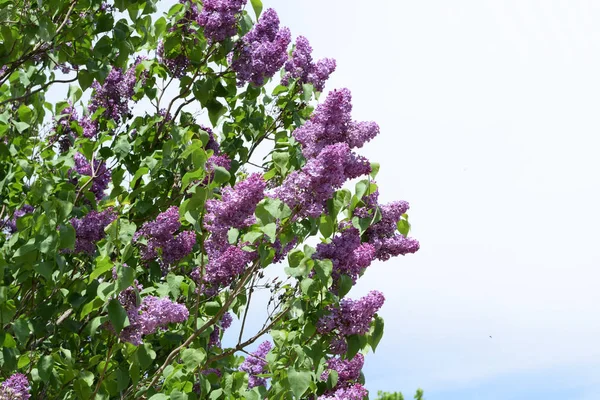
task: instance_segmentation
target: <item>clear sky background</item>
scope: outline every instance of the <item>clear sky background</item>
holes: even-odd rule
[[[482,400],[561,399],[600,400],[600,317],[599,313],[600,171],[600,7],[594,0],[457,0],[451,1],[263,0],[266,7],[274,7],[294,35],[308,36],[318,57],[336,57],[339,66],[326,88],[348,87],[353,93],[355,119],[378,121],[383,133],[362,152],[382,165],[378,180],[384,202],[402,198],[411,202],[410,219],[423,248],[416,254],[371,266],[350,296],[357,297],[374,288],[384,291],[387,301],[381,312],[386,322],[385,335],[376,353],[367,357],[365,372],[369,389],[400,390],[411,395],[418,386],[424,388],[427,400],[477,399]]]
[[[385,335],[376,353],[367,356],[365,370],[369,390],[400,390],[409,395],[422,386],[428,400],[600,400],[600,290],[600,232],[600,138],[600,7],[595,0],[387,0],[263,0],[265,7],[274,7],[294,36],[303,35],[310,39],[316,57],[336,57],[339,66],[326,89],[347,87],[353,92],[354,118],[379,122],[382,133],[361,152],[382,165],[378,178],[382,201],[409,200],[413,235],[421,241],[421,250],[416,254],[372,265],[349,296],[356,298],[376,288],[388,298],[381,312],[386,322]],[[262,326],[261,310],[252,314],[250,326]],[[223,340],[225,344],[238,339],[234,325]],[[175,2],[170,0],[161,3],[161,11]]]

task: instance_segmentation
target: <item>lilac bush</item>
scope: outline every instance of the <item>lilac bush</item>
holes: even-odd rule
[[[315,61],[309,39],[291,33],[272,8],[263,9],[262,0],[179,0],[165,13],[156,12],[159,0],[137,2],[59,1],[22,4],[9,0],[3,3],[3,18],[11,22],[0,34],[11,50],[0,53],[0,325],[0,399],[41,399],[327,399],[362,400],[368,396],[362,365],[382,339],[384,294],[374,290],[357,299],[352,288],[377,262],[417,252],[421,244],[411,236],[407,201],[379,204],[380,189],[375,180],[379,166],[361,154],[362,148],[381,133],[377,123],[352,118],[352,94],[348,88],[330,88],[327,82],[337,63],[328,57]],[[49,88],[65,98],[53,103]]]

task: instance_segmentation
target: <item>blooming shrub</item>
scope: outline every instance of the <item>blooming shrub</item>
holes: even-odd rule
[[[352,97],[349,89],[336,89],[321,95],[337,64],[331,59],[313,60],[308,39],[299,35],[295,40],[274,9],[263,10],[261,0],[181,0],[163,15],[156,12],[158,0],[72,1],[60,0],[23,3],[6,0],[0,15],[0,234],[0,399],[363,399],[368,395],[362,370],[366,354],[377,347],[383,333],[383,321],[378,314],[385,297],[375,289],[359,300],[348,297],[349,290],[375,261],[416,252],[420,244],[410,236],[406,201],[378,204],[379,189],[374,179],[379,169],[358,151],[381,132],[377,123],[352,119]],[[265,306],[257,302],[257,290],[269,293],[268,316],[264,321],[249,320],[248,308]],[[50,89],[65,99],[51,103]],[[256,156],[258,147],[266,156],[262,162]]]

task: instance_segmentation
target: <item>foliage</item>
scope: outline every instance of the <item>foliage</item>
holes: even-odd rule
[[[404,399],[403,395],[399,392],[388,392],[378,391],[377,395],[378,395],[377,399],[375,400],[404,400]],[[424,393],[422,389],[418,389],[414,397],[415,400],[421,400],[425,399],[423,397]]]
[[[376,124],[351,120],[351,95],[346,89],[332,91],[315,110],[315,104],[335,63],[332,59],[312,61],[308,41],[300,36],[291,50],[291,32],[280,25],[276,12],[253,0],[247,10],[243,0],[182,0],[160,16],[155,0],[38,0],[0,0],[0,327],[0,397],[71,399],[221,399],[362,398],[366,393],[362,371],[363,355],[376,348],[383,334],[383,320],[376,314],[384,299],[378,291],[353,301],[345,296],[371,262],[418,251],[418,242],[408,237],[408,203],[377,204],[378,188],[373,180],[379,168],[354,152],[380,131]],[[253,291],[270,290],[269,315],[262,325],[246,321]],[[236,319],[238,342],[221,344],[222,335]],[[274,264],[284,261],[286,266],[280,277]],[[358,177],[353,191],[343,186]],[[262,162],[255,160],[259,153],[267,154]],[[263,326],[249,334],[250,325]]]

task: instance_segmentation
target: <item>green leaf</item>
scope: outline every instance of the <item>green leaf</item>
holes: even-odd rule
[[[27,123],[19,121],[13,120],[11,121],[19,133],[22,133],[30,127],[31,126]]]
[[[115,154],[118,158],[120,160],[124,159],[126,156],[130,154],[131,150],[131,146],[126,135],[124,135],[119,137],[116,141],[113,149]]]
[[[117,334],[119,334],[122,329],[130,325],[127,313],[123,307],[117,299],[114,299],[109,302],[107,309],[108,309],[108,316],[111,323]]]
[[[262,1],[260,0],[251,0],[251,3],[256,16],[257,21],[258,20],[261,14],[263,7]]]
[[[170,398],[166,395],[161,393],[158,393],[154,395],[148,400],[167,400]]]
[[[339,292],[338,294],[340,298],[344,297],[350,290],[354,284],[352,280],[348,275],[344,274],[342,274],[339,279]]]
[[[222,183],[230,182],[229,181],[231,177],[230,173],[224,168],[219,166],[215,166],[217,167],[214,167],[214,176],[213,181],[219,184],[224,184]]]
[[[308,84],[306,83],[302,85],[302,98],[304,102],[308,102],[311,100],[314,88],[312,84]]]
[[[100,257],[96,258],[95,263],[95,268],[90,274],[89,278],[89,282],[91,282],[106,272],[112,269],[114,265],[108,256],[103,256],[105,257]]]
[[[277,225],[273,222],[271,222],[261,227],[261,229],[269,238],[271,243],[275,243],[275,240],[278,238],[276,237]]]
[[[382,317],[376,316],[373,321],[373,329],[369,339],[369,344],[375,353],[375,351],[383,335],[384,331],[384,321]]]
[[[54,360],[52,356],[46,355],[47,356],[42,356],[38,362],[37,366],[38,370],[38,374],[43,381],[47,381],[50,379],[52,371],[54,364]]]
[[[75,231],[72,225],[69,224],[65,225],[61,225],[59,228],[60,239],[59,248],[62,249],[67,249],[74,250],[75,242],[76,238]]]
[[[405,237],[407,237],[407,236],[410,231],[410,222],[409,224],[408,220],[402,219],[400,219],[397,224],[397,228],[400,233]]]
[[[182,353],[182,360],[188,370],[194,370],[204,362],[206,358],[206,353],[203,349],[187,348]]]
[[[298,371],[294,369],[290,369],[288,372],[288,380],[292,391],[295,397],[299,399],[309,387],[312,380],[312,373],[308,371]]]

